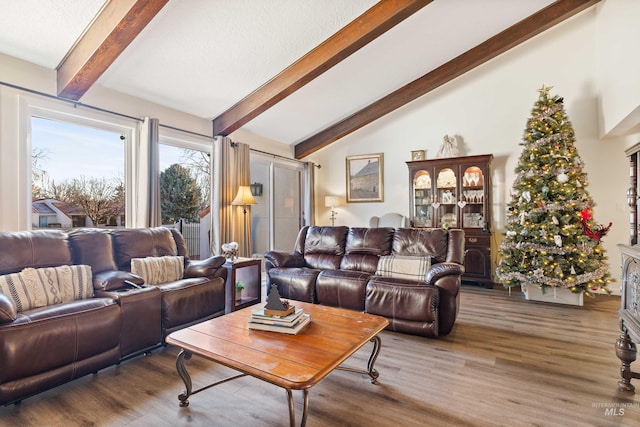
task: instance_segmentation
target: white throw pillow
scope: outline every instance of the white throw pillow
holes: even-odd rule
[[[18,273],[0,276],[0,291],[12,299],[18,312],[29,310],[35,308],[72,301],[79,299],[91,298],[94,294],[91,267],[87,265],[64,266],[41,268],[26,268]]]
[[[163,256],[159,257],[131,258],[131,273],[135,274],[142,277],[146,285],[157,285],[182,279],[184,275],[184,256]]]
[[[430,266],[431,257],[410,256],[390,255],[388,256],[381,256],[378,263],[376,275],[384,277],[399,278],[420,281],[424,281],[428,270]]]

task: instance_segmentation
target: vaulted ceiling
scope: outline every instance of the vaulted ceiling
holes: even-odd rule
[[[58,95],[78,100],[95,84],[211,120],[214,134],[228,134],[240,128],[294,146],[295,157],[302,158],[440,86],[594,4],[600,0],[379,0],[136,0],[24,0],[5,3],[0,18],[0,52],[58,71]]]

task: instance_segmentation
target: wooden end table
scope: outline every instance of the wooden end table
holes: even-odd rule
[[[320,381],[335,369],[341,369],[368,374],[373,384],[377,383],[378,373],[373,367],[382,345],[378,335],[388,324],[388,320],[379,316],[342,309],[292,301],[295,306],[302,309],[311,316],[311,323],[296,335],[248,329],[248,322],[255,308],[246,308],[220,317],[214,318],[172,333],[166,339],[167,343],[182,348],[176,360],[176,368],[187,389],[178,395],[180,406],[188,406],[190,396],[233,379],[248,375],[286,389],[289,411],[290,425],[295,426],[295,417],[292,390],[302,390],[304,395],[303,411],[301,425],[306,425],[309,401],[309,389]],[[192,383],[184,362],[191,358],[193,353],[238,371],[240,374],[192,391]],[[373,342],[373,348],[365,371],[339,366],[369,341]]]
[[[254,258],[238,258],[232,262],[228,261],[223,265],[227,270],[227,277],[225,285],[225,293],[226,297],[225,308],[225,312],[229,313],[261,302],[261,260]],[[237,298],[235,283],[240,280],[244,286],[241,299]]]

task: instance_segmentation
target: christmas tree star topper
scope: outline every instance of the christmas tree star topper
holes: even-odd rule
[[[538,93],[539,91],[541,95],[546,93],[547,95],[549,92],[553,87],[554,86],[546,86],[544,83],[540,89],[538,89]]]

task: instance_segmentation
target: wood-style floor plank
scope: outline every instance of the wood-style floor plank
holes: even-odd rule
[[[599,296],[585,299],[585,306],[577,307],[527,301],[518,290],[509,295],[504,289],[485,289],[468,285],[463,287],[459,318],[451,334],[436,340],[389,332],[382,332],[382,349],[375,367],[380,371],[379,385],[372,385],[366,375],[337,370],[310,390],[310,411],[307,426],[627,426],[640,425],[640,396],[617,393],[620,363],[615,355],[615,341],[619,334],[617,313],[620,297]],[[184,387],[175,370],[176,348],[167,347],[107,369],[28,399],[19,404],[0,408],[0,426],[288,426],[287,395],[283,389],[248,377],[235,380],[191,396],[189,407],[179,408],[177,396]],[[196,389],[233,374],[232,370],[195,356],[186,363]],[[367,344],[346,362],[351,367],[364,368],[372,345]],[[302,410],[302,393],[293,391],[298,421]],[[607,414],[605,406],[619,405]],[[640,380],[632,380],[634,384],[640,389]]]

